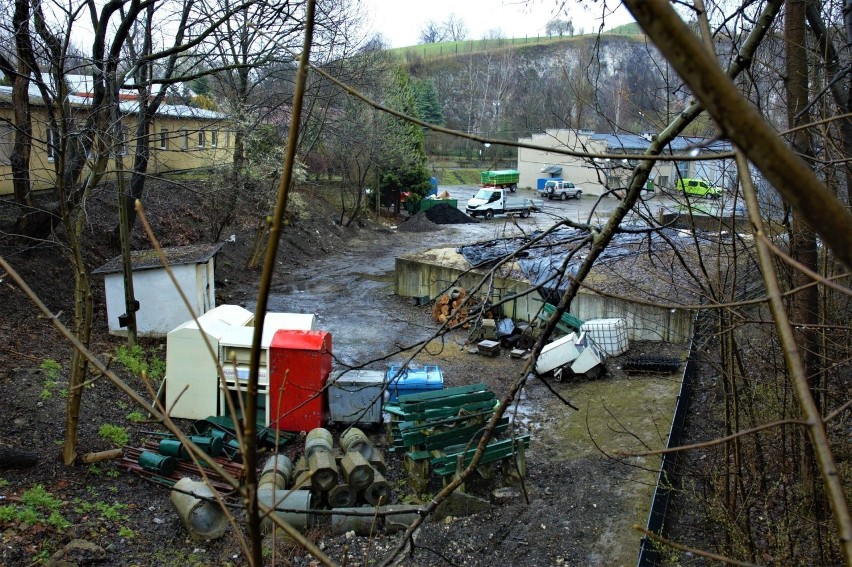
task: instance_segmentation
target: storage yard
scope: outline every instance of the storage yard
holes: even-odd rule
[[[260,384],[262,435],[262,501],[287,509],[281,513],[335,560],[363,561],[388,555],[419,510],[469,461],[482,427],[524,368],[532,313],[512,312],[515,331],[508,336],[496,336],[510,312],[487,311],[477,293],[471,293],[468,308],[494,320],[436,336],[443,312],[459,306],[458,281],[443,302],[436,292],[428,299],[398,293],[401,257],[450,257],[453,245],[517,235],[513,226],[500,220],[468,224],[434,206],[406,222],[425,220],[418,231],[362,232],[339,253],[290,268],[275,279],[262,345]],[[519,399],[509,405],[478,471],[415,532],[413,557],[406,555],[406,565],[490,565],[496,560],[528,565],[589,564],[634,564],[641,536],[632,526],[646,524],[659,463],[657,458],[617,457],[616,452],[663,448],[677,397],[686,344],[647,342],[635,328],[636,319],[600,312],[617,323],[613,343],[600,339],[609,354],[580,343],[569,318],[551,354],[558,362],[529,377]],[[236,451],[240,441],[228,429],[228,417],[240,411],[240,395],[246,378],[255,291],[246,285],[224,285],[216,291],[220,306],[206,315],[205,333],[222,358],[224,375],[217,381],[196,323],[179,324],[165,338],[167,377],[163,398],[186,433],[237,478],[244,476]],[[141,428],[115,469],[121,474],[111,481],[124,501],[147,514],[128,513],[128,524],[145,525],[144,534],[178,554],[196,555],[205,563],[226,564],[237,550],[235,536],[205,504],[204,489],[188,483],[199,480],[179,443],[149,426]],[[123,564],[147,553],[143,540],[126,539],[109,564]],[[273,547],[293,565],[308,565],[311,557],[279,536]],[[10,404],[15,429],[48,419],[45,413],[24,414],[25,399]],[[642,360],[661,356],[675,367],[649,372],[626,372],[631,358]],[[596,370],[575,375],[569,370],[585,351]],[[345,440],[353,424],[363,431],[370,448]],[[40,380],[38,374],[21,370],[12,375],[24,387]],[[384,520],[367,522],[357,519],[378,506]],[[105,383],[89,394],[93,401],[110,396]],[[316,403],[318,390],[325,392],[326,412]],[[435,224],[424,215],[432,212],[449,224]],[[171,491],[167,485],[184,477],[192,478]],[[514,283],[523,283],[523,271],[513,268]],[[213,486],[227,493],[227,485],[212,476]],[[289,488],[298,488],[285,504],[279,503]],[[285,370],[301,365],[298,379]]]

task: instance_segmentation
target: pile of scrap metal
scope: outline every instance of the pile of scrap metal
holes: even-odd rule
[[[429,392],[400,396],[397,404],[385,406],[392,417],[388,428],[394,444],[390,451],[403,453],[410,487],[420,495],[428,488],[430,471],[443,478],[445,483],[466,468],[472,459],[479,439],[499,403],[494,394],[483,383]],[[509,428],[509,418],[505,416],[498,421],[491,440],[487,445],[476,471],[484,476],[493,469],[488,463],[502,463],[504,476],[525,475],[525,450],[529,445],[530,435],[523,435],[500,438]]]
[[[605,372],[605,361],[608,356],[618,356],[628,350],[628,340],[625,320],[618,318],[591,320],[581,324],[579,332],[573,332],[544,346],[536,362],[536,372],[540,375],[551,373],[555,379],[561,380],[568,371],[575,376],[590,379],[601,377]]]

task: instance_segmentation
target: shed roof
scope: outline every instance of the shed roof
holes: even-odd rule
[[[201,244],[164,248],[163,251],[169,266],[204,263],[218,253],[224,243],[215,244]],[[162,263],[156,250],[131,251],[131,266],[134,271],[162,268]],[[122,271],[122,263],[121,256],[117,256],[91,273],[96,274],[103,274],[116,273]]]

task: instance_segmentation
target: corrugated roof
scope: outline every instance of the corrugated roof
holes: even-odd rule
[[[201,244],[164,248],[163,252],[170,266],[189,264],[205,263],[217,253],[225,243]],[[162,268],[162,263],[155,249],[131,252],[131,265],[134,272],[148,269]],[[117,256],[91,273],[96,274],[102,274],[115,273],[123,270],[121,256]]]
[[[633,134],[607,134],[597,133],[590,136],[592,140],[606,142],[607,152],[614,152],[635,153],[644,152],[650,146],[650,141],[645,137]],[[691,137],[676,137],[668,144],[672,151],[683,152],[696,148],[702,151],[723,152],[732,150],[730,142],[713,138]]]

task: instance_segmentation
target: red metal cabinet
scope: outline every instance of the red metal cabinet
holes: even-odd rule
[[[269,347],[270,363],[269,399],[270,405],[270,426],[280,430],[295,432],[308,431],[324,425],[327,403],[325,386],[332,367],[332,337],[330,333],[323,331],[278,330],[275,334]]]

